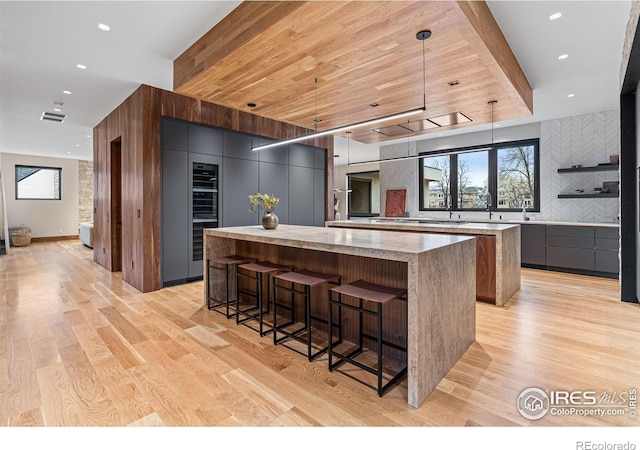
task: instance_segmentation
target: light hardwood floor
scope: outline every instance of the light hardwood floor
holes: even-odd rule
[[[342,374],[327,372],[326,356],[312,363],[284,346],[274,347],[270,337],[260,338],[257,333],[203,307],[202,281],[143,295],[122,281],[118,273],[112,274],[92,262],[92,251],[77,241],[41,242],[13,250],[9,256],[0,256],[0,424],[13,427],[34,426],[428,426],[593,426],[638,425],[640,420],[629,416],[615,417],[550,416],[534,422],[521,417],[516,408],[516,397],[526,388],[606,391],[611,394],[640,387],[640,306],[619,302],[617,280],[523,269],[521,291],[503,308],[477,303],[477,340],[418,410],[406,404],[406,380],[380,399],[375,391]]]

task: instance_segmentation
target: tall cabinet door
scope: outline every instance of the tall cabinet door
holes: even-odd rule
[[[314,226],[314,169],[306,167],[289,166],[289,223],[293,225],[299,225]]]
[[[278,164],[267,162],[259,162],[259,192],[274,195],[280,199],[279,203],[276,207],[275,212],[281,224],[289,224],[289,166],[282,164]]]
[[[219,228],[220,194],[222,157],[193,153],[189,153],[189,185],[190,189],[188,202],[189,206],[188,270],[189,279],[203,276],[203,260],[204,250],[203,245],[204,239],[203,230],[209,228]]]
[[[223,182],[222,189],[222,223],[224,227],[255,225],[258,223],[258,214],[250,212],[249,205],[249,195],[258,192],[258,178],[259,174],[258,161],[230,158],[224,158],[223,163],[222,178]]]
[[[167,286],[175,282],[180,282],[188,277],[189,231],[189,204],[186,200],[189,195],[189,183],[188,152],[182,151],[163,149],[162,172],[162,277],[163,286]]]

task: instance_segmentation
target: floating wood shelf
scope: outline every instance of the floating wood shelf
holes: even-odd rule
[[[573,168],[558,168],[558,173],[582,172],[589,172],[612,171],[617,171],[620,165],[616,164],[603,164],[596,166],[579,167]]]
[[[619,196],[618,193],[596,193],[594,194],[559,194],[558,197],[560,199],[566,199],[587,198],[616,198]]]

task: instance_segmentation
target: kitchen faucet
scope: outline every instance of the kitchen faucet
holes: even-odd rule
[[[492,205],[492,199],[491,194],[488,190],[487,193],[487,199],[486,204],[487,210],[489,213],[489,218],[491,221],[492,217],[492,213],[493,214],[491,209]]]

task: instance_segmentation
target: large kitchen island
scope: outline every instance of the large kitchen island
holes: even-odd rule
[[[280,225],[276,230],[267,230],[259,226],[234,227],[205,230],[205,270],[208,259],[235,254],[281,264],[293,265],[296,270],[304,269],[341,275],[342,284],[361,279],[374,283],[407,289],[408,331],[407,372],[408,404],[417,408],[422,403],[475,339],[475,268],[476,246],[474,237],[407,233],[360,229],[349,229]],[[205,294],[218,285],[205,276]],[[315,363],[326,364],[326,359],[321,358]],[[314,301],[328,301],[323,297]]]
[[[373,218],[361,220],[326,221],[326,226],[331,227],[386,230],[400,232],[461,235],[474,236],[476,240],[476,295],[478,300],[495,304],[503,307],[520,288],[521,282],[520,270],[521,262],[521,246],[520,225],[516,224],[496,223],[476,223],[457,220],[414,218]]]

